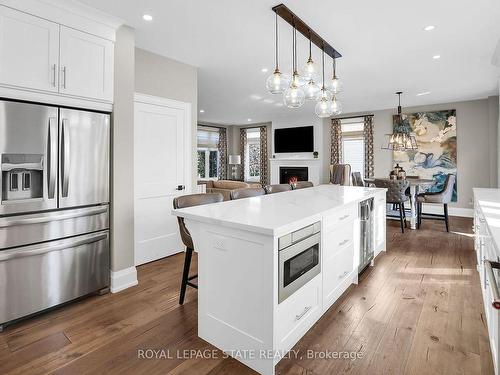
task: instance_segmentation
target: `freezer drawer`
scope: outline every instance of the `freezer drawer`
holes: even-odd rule
[[[108,231],[100,232],[47,243],[0,251],[0,324],[26,316],[77,298],[109,286],[109,236]]]
[[[48,241],[104,230],[109,228],[109,209],[108,205],[98,206],[78,209],[47,212],[25,215],[0,218],[0,250],[8,248],[21,246]]]

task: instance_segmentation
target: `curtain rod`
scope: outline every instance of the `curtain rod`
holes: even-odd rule
[[[357,118],[370,117],[374,117],[374,114],[366,114],[362,115],[353,116],[341,117],[337,117],[331,119],[336,119],[341,120]]]
[[[228,128],[224,126],[220,126],[209,124],[198,123],[197,126],[202,127],[209,127],[219,129],[226,129]]]

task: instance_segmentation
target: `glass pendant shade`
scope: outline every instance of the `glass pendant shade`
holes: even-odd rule
[[[336,76],[334,76],[330,82],[330,84],[329,89],[333,92],[331,93],[337,94],[341,92],[343,88],[343,82]]]
[[[290,83],[290,79],[288,75],[281,73],[277,68],[272,75],[267,78],[266,83],[266,87],[269,92],[273,94],[281,94],[289,87]]]
[[[330,102],[325,98],[321,98],[317,103],[315,107],[315,113],[316,113],[318,117],[323,118],[329,117],[332,115]]]
[[[341,102],[337,99],[335,95],[334,95],[330,103],[331,109],[331,111],[333,115],[337,115],[341,113],[342,111],[342,107]]]
[[[310,57],[306,64],[304,71],[304,77],[308,80],[306,81],[310,81],[312,80],[316,82],[317,81],[319,77],[318,70],[317,66],[311,58]]]
[[[310,80],[307,85],[306,84],[303,88],[305,93],[305,96],[306,100],[310,100],[312,101],[316,100],[320,91],[320,87],[313,81],[315,80]]]
[[[303,90],[295,85],[294,86],[293,81],[289,88],[285,91],[283,98],[284,100],[284,104],[289,108],[298,108],[302,106],[304,104],[305,100],[305,94]]]
[[[323,99],[327,100],[328,101],[332,100],[333,94],[328,90],[324,87],[318,91],[318,94],[316,99],[319,101]]]

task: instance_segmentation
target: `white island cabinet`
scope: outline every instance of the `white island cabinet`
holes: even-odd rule
[[[495,374],[499,375],[500,349],[500,299],[498,291],[499,289],[500,271],[499,273],[500,261],[500,189],[490,189],[474,188],[474,218],[475,248],[477,255],[477,267],[480,277],[487,326],[492,356],[495,370]]]
[[[374,238],[373,247],[375,251],[385,250],[385,214],[385,189],[321,185],[316,187],[177,210],[172,214],[184,218],[198,252],[198,335],[261,374],[274,374],[274,367],[352,283],[357,283],[360,247],[359,202],[369,199],[374,199]],[[302,267],[308,272],[300,272]]]

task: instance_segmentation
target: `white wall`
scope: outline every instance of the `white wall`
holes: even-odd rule
[[[113,145],[112,162],[111,235],[111,270],[116,272],[134,266],[134,162],[133,158],[134,144],[134,111],[133,106],[134,84],[134,51],[135,37],[134,30],[127,26],[123,26],[117,31],[115,44],[114,91],[114,103],[112,133]]]
[[[409,113],[423,111],[431,111],[451,109],[457,109],[457,162],[458,202],[450,204],[451,207],[472,208],[472,187],[497,187],[498,162],[497,157],[498,151],[496,130],[494,124],[498,124],[498,96],[479,100],[431,105],[416,107],[403,107],[403,113]],[[384,142],[384,135],[392,132],[392,116],[397,113],[395,109],[368,112],[374,115],[374,176],[387,176],[393,165],[392,152],[380,149]],[[324,134],[328,134],[328,148],[330,147],[329,132],[330,120],[325,120],[323,125],[325,129]],[[343,114],[343,116],[352,116],[357,114]]]

